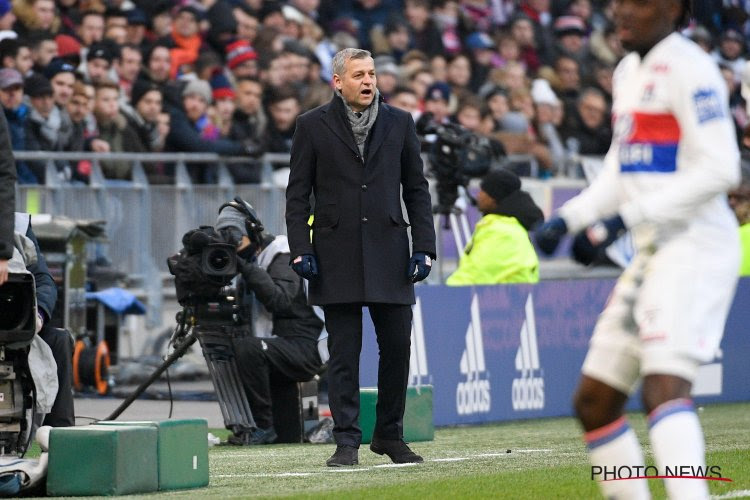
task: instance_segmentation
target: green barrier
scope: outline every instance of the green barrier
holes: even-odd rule
[[[169,490],[204,487],[209,484],[207,422],[202,419],[188,419],[186,420],[146,421],[105,421],[97,422],[97,426],[148,426],[157,429],[158,490]]]
[[[406,405],[403,423],[404,438],[405,442],[429,441],[434,439],[433,407],[433,389],[431,385],[416,387],[407,387]],[[377,396],[377,388],[360,388],[360,415],[359,420],[362,433],[362,443],[371,443],[375,423]]]
[[[152,492],[158,489],[157,460],[157,431],[154,427],[144,426],[116,427],[94,426],[53,428],[50,433],[47,491],[50,496],[107,495],[119,495]]]

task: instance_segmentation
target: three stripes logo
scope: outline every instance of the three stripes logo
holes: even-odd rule
[[[416,303],[413,309],[413,318],[411,334],[411,343],[409,367],[409,375],[408,384],[411,386],[419,386],[425,383],[430,383],[426,351],[421,303],[420,298],[416,298]]]
[[[466,332],[466,347],[462,355],[460,363],[460,373],[466,376],[466,381],[458,384],[456,394],[457,411],[459,415],[465,415],[489,412],[491,407],[490,384],[486,370],[478,297],[474,294],[471,305],[471,320]]]
[[[525,307],[525,319],[520,332],[520,344],[515,359],[515,369],[521,372],[520,377],[514,379],[512,383],[512,406],[514,411],[525,410],[538,410],[544,408],[544,381],[540,365],[532,295],[529,294]]]

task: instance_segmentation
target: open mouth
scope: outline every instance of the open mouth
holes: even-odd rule
[[[370,89],[363,89],[360,93],[361,95],[365,97],[369,97],[373,95],[373,91]]]

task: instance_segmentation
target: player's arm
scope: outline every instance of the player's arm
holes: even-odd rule
[[[739,182],[739,154],[731,115],[728,108],[728,98],[725,84],[715,66],[707,64],[703,67],[673,68],[670,86],[672,90],[672,111],[680,126],[680,166],[670,182],[664,189],[643,195],[624,204],[619,212],[628,228],[645,221],[663,224],[687,221],[694,216],[696,207],[729,190]]]

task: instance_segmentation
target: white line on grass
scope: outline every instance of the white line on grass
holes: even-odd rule
[[[547,452],[551,452],[555,450],[551,449],[520,449],[518,450],[512,450],[513,452],[524,453],[530,453]]]
[[[453,457],[451,458],[447,458],[433,459],[430,461],[437,462],[455,462],[468,460],[471,458],[469,457]]]
[[[379,468],[389,468],[406,467],[419,465],[416,463],[406,463],[398,464],[392,463],[394,464],[382,464],[374,466],[374,467]]]
[[[743,498],[750,497],[750,490],[738,490],[730,492],[725,494],[709,497],[713,500],[721,500],[726,499]]]

